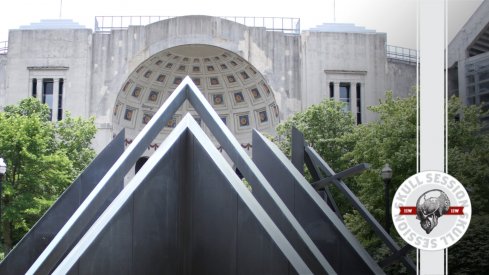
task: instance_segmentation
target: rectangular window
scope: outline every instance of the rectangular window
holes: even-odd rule
[[[351,110],[350,105],[350,83],[340,83],[340,101],[346,103],[345,110],[347,111]]]
[[[36,98],[37,96],[37,80],[38,79],[34,78],[32,80],[32,97]]]
[[[51,116],[52,116],[53,104],[53,79],[43,79],[43,84],[42,89],[43,87],[42,96],[42,102],[48,105],[49,108],[51,112]]]
[[[329,93],[330,99],[333,99],[334,97],[334,84],[335,83],[331,82],[329,84]]]
[[[357,124],[361,124],[362,123],[361,116],[361,85],[362,84],[358,83],[356,85],[356,97],[357,115],[356,113]]]
[[[63,116],[62,99],[63,101],[63,91],[64,81],[61,77],[61,79],[59,79],[59,87],[58,92],[59,90],[58,97],[58,116],[57,120],[59,121],[62,120]]]

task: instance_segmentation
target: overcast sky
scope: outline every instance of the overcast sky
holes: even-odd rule
[[[192,15],[199,14],[203,15],[275,17],[300,17],[302,30],[307,29],[326,22],[333,22],[335,18],[337,23],[351,23],[381,32],[387,33],[388,44],[412,48],[416,48],[416,0],[305,0],[293,1],[289,0],[275,1],[251,0],[242,1],[220,0],[157,1],[151,0],[10,0],[5,0],[0,8],[0,41],[8,40],[8,30],[17,28],[22,25],[27,25],[33,22],[38,22],[42,19],[55,19],[60,18],[60,6],[62,6],[62,18],[72,19],[80,24],[93,29],[94,17],[100,15]],[[448,24],[449,40],[453,37],[483,0],[448,0]]]

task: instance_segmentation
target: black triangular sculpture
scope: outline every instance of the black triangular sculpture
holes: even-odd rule
[[[135,266],[146,259],[143,250],[137,250],[136,254],[117,254],[117,252],[128,248],[122,245],[127,242],[133,251],[143,240],[134,242],[134,236],[143,226],[134,220],[128,223],[127,219],[136,219],[145,214],[145,210],[134,216],[128,208],[134,212],[138,203],[146,203],[152,205],[149,199],[136,200],[133,194],[139,186],[145,186],[153,169],[157,167],[156,171],[166,169],[174,163],[181,164],[166,172],[177,171],[183,174],[181,179],[173,182],[173,186],[194,186],[188,180],[194,180],[198,182],[208,174],[213,177],[221,176],[218,181],[233,188],[235,192],[232,196],[239,195],[239,200],[234,200],[220,211],[210,208],[208,216],[186,220],[185,211],[174,217],[173,226],[180,226],[176,243],[180,248],[177,262],[169,272],[184,273],[201,273],[219,271],[234,273],[253,273],[261,271],[280,274],[287,273],[336,273],[319,249],[280,197],[243,149],[189,77],[186,77],[121,156],[28,271],[27,274],[64,273],[89,273],[95,270],[80,269],[92,255],[110,255],[118,259],[116,263],[131,262],[131,269],[124,269],[124,274],[140,271]],[[122,178],[185,100],[189,100],[204,122],[225,151],[253,188],[253,196],[241,183],[229,165],[222,158],[207,137],[189,115],[177,126],[129,184],[118,196],[97,221],[86,231],[88,222],[94,219],[93,213],[103,208],[101,203],[108,195],[106,186]],[[196,255],[191,251],[198,251],[205,254],[213,254],[214,244],[226,247],[231,241],[226,237],[224,243],[220,241],[220,234],[215,235],[210,241],[205,240],[205,235],[195,242],[203,244],[204,248],[193,249],[188,237],[194,237],[199,233],[191,230],[196,222],[205,224],[216,219],[218,225],[221,217],[225,220],[226,207],[230,209],[230,213],[235,213],[234,221],[246,220],[250,222],[244,224],[260,224],[251,231],[242,230],[238,222],[225,226],[234,239],[235,249],[218,253],[234,255],[227,261],[222,261],[209,255]],[[350,253],[361,254],[367,273],[383,273],[362,248],[354,246]],[[181,191],[170,208],[192,209],[192,198],[185,199],[186,192]],[[179,158],[163,161],[165,154],[174,147],[184,151]],[[151,225],[145,229],[165,235],[170,229]],[[193,169],[199,170],[200,165],[211,165],[213,169],[206,169],[197,177],[192,177]],[[154,173],[159,182],[165,182],[165,173]],[[106,250],[100,254],[89,249],[100,245]],[[156,257],[162,261],[168,257],[175,257],[164,253]],[[200,161],[189,165],[188,160],[196,156]],[[111,240],[111,236],[117,236],[120,229],[122,240]],[[202,258],[206,263],[214,266],[198,265]],[[161,218],[157,211],[152,217],[157,220]],[[125,224],[138,230],[127,231]],[[153,200],[163,200],[162,194]],[[210,196],[207,200],[216,200],[216,196]],[[256,252],[261,250],[269,251],[269,254]],[[184,139],[183,132],[191,132]],[[189,146],[197,151],[188,150]],[[110,247],[116,243],[114,250]],[[249,232],[260,232],[255,235]],[[108,262],[98,262],[102,265]],[[162,166],[158,166],[161,160]]]
[[[52,274],[157,274],[289,274],[289,259],[296,262],[291,264],[302,274],[311,272],[282,234],[191,116],[187,115],[172,132],[138,173],[87,232]],[[268,256],[250,264],[249,258],[253,256],[256,243],[271,252]],[[251,237],[241,230],[244,224],[255,229],[259,233]]]
[[[72,183],[46,212],[41,218],[17,244],[0,264],[0,274],[24,274],[43,251],[58,232],[100,180],[106,173],[124,151],[124,130],[122,130],[97,156]],[[116,182],[112,185],[113,195],[109,197],[105,204],[107,207],[112,200],[123,189],[123,181]]]

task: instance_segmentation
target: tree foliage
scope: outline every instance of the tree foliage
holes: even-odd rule
[[[18,105],[5,106],[4,112],[0,112],[0,156],[4,158],[8,166],[8,170],[2,182],[3,186],[1,201],[1,227],[3,248],[7,251],[19,240],[57,198],[61,193],[93,158],[96,153],[88,146],[96,131],[93,118],[86,120],[79,118],[72,118],[68,113],[64,120],[57,123],[50,122],[50,113],[47,105],[41,104],[36,98],[23,99]]]
[[[276,130],[280,138],[277,142],[279,146],[290,157],[291,130],[293,126],[303,133],[306,141],[329,163],[338,169],[344,167],[346,163],[342,160],[342,156],[349,150],[348,145],[339,138],[352,131],[355,124],[351,112],[345,111],[345,103],[327,99],[318,104],[310,106],[306,111],[297,113],[284,122],[278,125]]]
[[[380,177],[380,171],[386,162],[393,168],[393,176],[390,189],[390,202],[399,185],[410,176],[416,173],[417,143],[417,111],[416,97],[412,95],[405,98],[394,98],[391,92],[387,92],[385,98],[376,106],[369,107],[370,110],[378,115],[378,120],[356,126],[348,118],[348,114],[341,112],[342,106],[328,100],[295,115],[277,127],[277,132],[283,136],[278,145],[288,154],[290,150],[290,129],[292,125],[303,131],[306,138],[336,172],[361,163],[369,163],[371,168],[357,177],[343,179],[360,200],[381,224],[385,224],[384,184]],[[468,189],[472,202],[474,218],[465,237],[449,252],[451,258],[455,257],[459,260],[449,261],[450,265],[449,270],[457,270],[460,266],[473,265],[460,270],[464,272],[472,269],[475,273],[482,270],[487,261],[474,245],[479,241],[489,242],[489,226],[481,226],[481,222],[488,220],[489,206],[489,189],[487,185],[489,181],[489,136],[482,129],[482,124],[480,119],[483,114],[478,106],[463,106],[455,96],[448,101],[448,172],[463,183]],[[358,212],[341,204],[340,208],[347,226],[356,236],[376,260],[381,260],[391,253],[375,235],[371,228]],[[402,245],[402,240],[391,226],[391,235]],[[390,271],[396,273],[403,268],[400,264],[392,267]]]

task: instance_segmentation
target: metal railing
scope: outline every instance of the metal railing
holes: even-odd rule
[[[386,45],[386,50],[387,58],[404,61],[410,63],[416,63],[417,61],[417,57],[418,55],[416,50],[412,49],[395,46],[390,45]]]
[[[7,54],[8,50],[8,41],[0,41],[0,54]]]
[[[262,27],[269,31],[277,31],[290,34],[300,34],[300,18],[282,17],[251,17],[229,16],[218,16],[221,18],[248,26],[249,27]],[[141,26],[176,17],[177,16],[96,16],[94,26],[96,32],[110,32],[111,30],[124,29],[128,28],[130,26]]]

